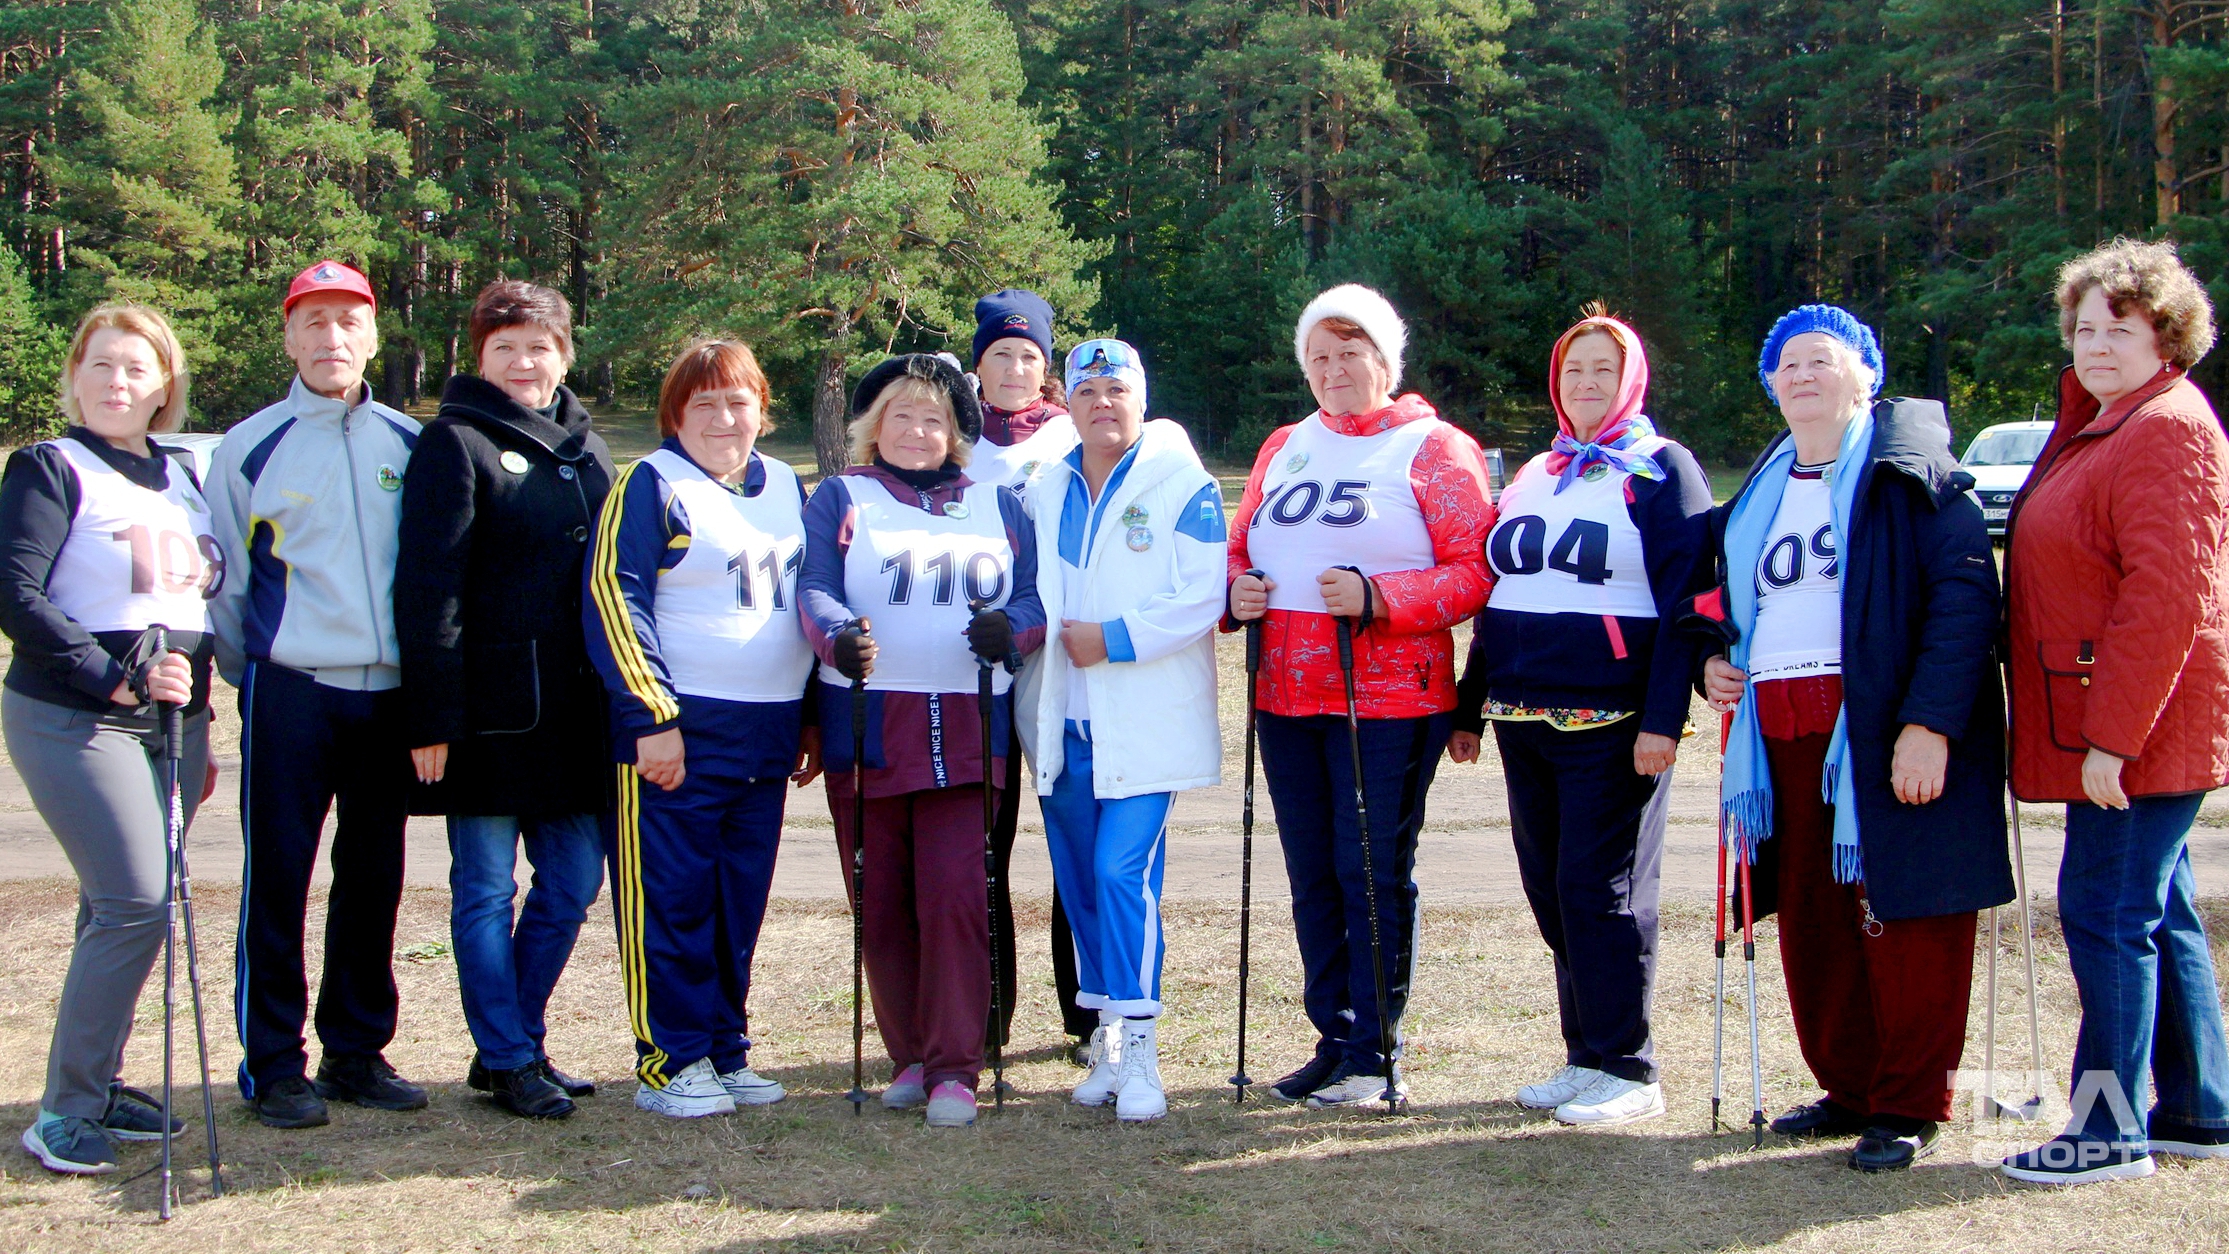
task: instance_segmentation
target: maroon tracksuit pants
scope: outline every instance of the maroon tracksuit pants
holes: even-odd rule
[[[974,1089],[983,1063],[990,998],[988,913],[984,864],[983,793],[980,783],[867,799],[863,950],[875,1021],[896,1070],[921,1063],[928,1088],[952,1079]],[[852,892],[853,806],[848,779],[828,792],[848,892]]]
[[[1814,701],[1789,702],[1769,682],[1758,686],[1759,710],[1773,785],[1780,951],[1801,1052],[1828,1098],[1841,1107],[1866,1115],[1893,1115],[1929,1121],[1947,1120],[1953,1106],[1948,1074],[1959,1067],[1963,1053],[1976,939],[1975,913],[1868,923],[1864,886],[1838,883],[1833,876],[1832,808],[1823,800],[1821,782],[1840,687],[1834,684],[1821,731]]]

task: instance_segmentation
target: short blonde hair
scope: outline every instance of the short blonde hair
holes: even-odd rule
[[[2167,242],[2147,243],[2122,237],[2064,264],[2057,275],[2062,342],[2071,352],[2079,305],[2093,287],[2102,290],[2115,317],[2127,317],[2133,308],[2142,310],[2154,328],[2161,357],[2178,369],[2189,370],[2211,350],[2215,340],[2212,306],[2204,284],[2181,262],[2174,246]]]
[[[855,465],[869,465],[878,455],[877,438],[880,424],[892,405],[902,400],[931,402],[943,415],[952,435],[948,463],[962,467],[967,465],[972,445],[961,435],[949,392],[931,380],[903,375],[884,387],[866,409],[849,422],[847,432],[851,462]]]
[[[58,381],[58,404],[63,415],[73,426],[86,423],[74,393],[74,375],[84,362],[92,335],[111,329],[141,337],[152,346],[164,376],[165,400],[150,420],[149,432],[158,434],[180,431],[188,413],[187,394],[191,378],[179,339],[163,315],[149,306],[128,302],[113,302],[100,305],[85,315],[76,329]]]

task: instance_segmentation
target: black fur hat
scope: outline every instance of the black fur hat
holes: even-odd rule
[[[944,355],[917,353],[890,358],[874,367],[861,379],[852,396],[851,413],[855,417],[865,412],[889,385],[902,377],[909,377],[941,386],[948,393],[960,436],[971,443],[979,437],[983,424],[982,408],[973,386],[954,360]]]

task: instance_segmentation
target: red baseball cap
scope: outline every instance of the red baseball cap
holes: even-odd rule
[[[293,279],[282,307],[282,312],[289,312],[298,301],[309,295],[332,292],[355,295],[378,308],[370,281],[363,273],[340,261],[328,259],[319,261],[304,270]]]

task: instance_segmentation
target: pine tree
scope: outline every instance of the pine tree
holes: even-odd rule
[[[66,350],[66,337],[41,316],[36,295],[20,260],[11,248],[0,247],[0,434],[12,442],[41,438],[60,429],[61,421],[55,403],[57,374]]]

